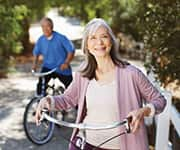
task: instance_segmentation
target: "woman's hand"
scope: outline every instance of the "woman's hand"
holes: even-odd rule
[[[144,116],[148,116],[150,112],[151,111],[149,107],[144,107],[139,109],[138,109],[130,112],[127,117],[132,117],[132,120],[130,124],[131,132],[134,133],[139,129],[142,119],[143,121]]]
[[[45,97],[41,99],[36,109],[35,119],[36,123],[36,125],[40,125],[40,121],[42,110],[45,108],[49,110],[47,111],[50,111],[51,101],[52,100],[48,97]]]

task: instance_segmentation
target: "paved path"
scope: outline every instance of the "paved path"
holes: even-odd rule
[[[31,89],[30,83],[35,83],[33,78],[29,77],[25,75],[19,75],[19,76],[8,78],[10,79],[4,79],[0,80],[0,94],[1,98],[0,103],[0,122],[1,126],[0,135],[0,150],[32,150],[30,149],[37,150],[41,150],[52,149],[56,150],[60,149],[63,150],[67,149],[67,142],[64,142],[60,137],[61,131],[64,136],[65,136],[69,137],[70,133],[70,130],[64,129],[61,128],[57,130],[57,129],[51,142],[45,145],[41,146],[37,146],[28,141],[24,133],[22,122],[24,109],[28,101],[27,97],[31,95],[33,93],[33,89]]]
[[[67,150],[68,144],[68,142],[61,137],[61,135],[65,136],[68,140],[71,134],[71,130],[66,128],[56,128],[54,134],[53,139],[48,143],[42,146],[37,146],[31,143],[26,137],[24,133],[22,121],[23,119],[23,115],[25,107],[29,101],[28,97],[32,96],[36,87],[36,82],[37,82],[36,78],[32,76],[30,72],[31,68],[31,64],[20,64],[16,66],[16,68],[19,72],[15,74],[10,75],[9,78],[0,80],[0,128],[1,126],[0,135],[0,150],[47,150],[51,149],[56,150]],[[75,71],[77,67],[83,59],[82,55],[80,51],[77,51],[75,58],[72,64],[73,68],[73,71]],[[72,117],[73,113],[70,113],[68,117],[66,118],[70,117],[73,119]]]
[[[68,138],[69,138],[71,134],[71,130],[66,128],[56,128],[52,141],[42,146],[37,146],[31,143],[25,136],[22,123],[23,115],[25,107],[29,100],[27,98],[32,95],[34,90],[36,86],[36,78],[32,77],[30,73],[29,74],[31,64],[26,64],[24,65],[18,65],[16,69],[20,72],[19,73],[12,75],[7,79],[1,79],[0,82],[0,150],[47,150],[51,149],[56,150],[67,150],[68,142],[64,140],[61,136],[62,135]],[[73,67],[73,71],[75,71],[77,67],[83,59],[82,54],[79,49],[76,54],[75,58],[72,64]],[[142,68],[142,64],[138,62],[132,62],[139,66],[141,68]]]

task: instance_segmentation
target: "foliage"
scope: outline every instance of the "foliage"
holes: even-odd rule
[[[78,18],[86,23],[91,19],[95,17],[101,17],[105,19],[112,27],[115,33],[117,33],[121,31],[123,32],[130,33],[131,31],[131,34],[137,35],[136,30],[135,32],[133,24],[134,22],[133,17],[136,12],[136,1],[134,0],[118,0],[114,1],[104,0],[78,0],[74,1],[70,0],[63,1],[65,0],[58,0],[54,1],[54,6],[59,6],[59,11],[61,15],[65,15],[77,17]]]
[[[178,19],[180,20],[180,0],[118,0],[114,1],[104,0],[79,0],[73,1],[69,0],[65,1],[61,0],[56,0],[56,6],[60,6],[59,9],[61,13],[72,16],[75,16],[86,22],[95,17],[101,17],[107,20],[112,27],[114,32],[117,34],[120,32],[131,34],[136,40],[143,41],[147,50],[147,56],[152,56],[147,58],[146,66],[148,69],[152,69],[157,74],[157,78],[162,82],[164,86],[169,85],[167,84],[176,80],[180,82],[180,71],[179,67],[180,63],[180,47],[179,43],[180,23],[179,24]]]
[[[15,5],[14,7],[8,7],[4,5],[0,5],[0,18],[1,22],[0,31],[1,34],[0,39],[1,46],[0,47],[0,54],[3,56],[8,56],[11,52],[14,53],[19,53],[22,48],[22,46],[19,40],[19,37],[22,33],[22,31],[20,23],[24,18],[27,14],[27,8],[23,5],[18,5],[20,6]]]
[[[180,36],[180,0],[161,0],[157,1],[153,0],[140,0],[138,5],[139,11],[137,14],[137,19],[136,25],[138,30],[144,41],[146,49],[147,49],[150,57],[147,61],[147,65],[148,69],[152,69],[157,74],[157,78],[162,82],[165,87],[170,83],[176,80],[180,85],[180,67],[179,69],[180,61],[180,46],[179,42]]]
[[[12,38],[10,38],[14,41],[17,41],[18,37],[18,41],[16,44],[18,43],[19,49],[18,50],[18,46],[15,51],[16,52],[20,52],[21,49],[27,49],[28,41],[29,38],[28,31],[30,23],[34,22],[35,20],[39,20],[51,6],[55,6],[58,7],[59,5],[59,10],[61,14],[61,15],[65,15],[72,16],[79,18],[84,21],[84,23],[95,17],[102,17],[106,19],[112,26],[117,33],[118,31],[127,29],[119,25],[123,25],[123,21],[121,20],[126,20],[128,23],[129,16],[132,16],[134,8],[134,0],[127,0],[129,1],[123,0],[112,1],[106,0],[78,0],[74,1],[70,0],[63,1],[65,0],[42,0],[41,3],[38,1],[34,0],[28,1],[30,0],[14,0],[12,1],[8,0],[4,0],[1,4],[5,11],[7,7],[9,11],[5,12],[8,17],[12,16],[10,12],[14,7],[15,6],[21,7],[22,6],[27,9],[26,10],[25,12],[22,8],[22,10],[25,14],[24,18],[18,21],[16,17],[12,17],[17,23],[18,28],[15,29],[19,30],[18,34],[16,34],[16,39]],[[3,36],[3,38],[7,36],[5,31]],[[1,52],[5,53],[5,51],[3,47],[1,51]],[[8,25],[7,27],[5,26],[6,29],[10,31]],[[14,51],[14,47],[8,46],[12,47],[8,49],[13,49],[13,53]],[[7,55],[11,51],[6,51]],[[0,13],[3,17],[3,15],[2,11]],[[7,18],[1,18],[3,19],[1,20],[5,19]],[[14,29],[12,28],[12,30],[16,30]],[[131,26],[128,31],[130,30]],[[12,26],[14,26],[13,23]]]
[[[83,21],[83,23],[87,23],[91,19],[95,17],[102,17],[110,24],[116,35],[120,32],[131,34],[136,40],[144,42],[149,58],[146,64],[147,67],[155,72],[162,83],[166,86],[167,84],[176,80],[180,83],[180,71],[179,67],[180,63],[180,47],[179,43],[180,35],[180,0],[118,0],[114,1],[104,0],[75,0],[77,1],[69,0],[41,0],[41,2],[34,0],[0,0],[0,17],[1,21],[0,32],[1,33],[0,38],[0,56],[7,56],[12,53],[19,53],[23,49],[27,49],[28,41],[29,38],[28,33],[29,25],[35,21],[40,19],[45,13],[48,10],[53,6],[59,8],[60,15],[64,15],[76,17]]]
[[[14,1],[9,0],[5,0],[0,2],[0,15],[1,23],[0,30],[1,34],[0,39],[1,46],[0,47],[0,54],[3,56],[7,56],[10,54],[16,54],[21,52],[28,47],[29,41],[29,37],[28,32],[30,24],[31,23],[36,20],[41,18],[44,14],[50,7],[49,2],[49,0],[42,0],[41,3],[38,1],[34,0],[28,1],[30,0],[12,0]]]
[[[0,29],[0,44],[1,42],[0,49],[0,76],[6,72],[8,68],[11,63],[10,63],[13,59],[12,55],[21,53],[24,50],[28,50],[30,46],[29,40],[29,36],[28,29],[29,31],[30,22],[32,22],[37,19],[38,19],[43,16],[44,16],[44,12],[48,9],[48,1],[50,0],[42,0],[41,3],[38,1],[34,0],[28,1],[30,0],[0,0],[0,18],[1,22]]]

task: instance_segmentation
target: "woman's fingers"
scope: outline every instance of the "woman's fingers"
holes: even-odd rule
[[[134,133],[139,129],[140,125],[141,122],[144,116],[143,111],[140,109],[136,110],[135,110],[129,113],[128,116],[128,117],[132,117],[132,120],[130,124],[131,132]]]
[[[47,100],[48,99],[44,98],[42,99],[41,99],[38,105],[36,110],[35,119],[36,125],[40,125],[41,114],[43,109],[45,108],[49,110],[50,112],[50,105]]]
[[[41,111],[38,105],[38,108],[36,110],[35,119],[36,125],[40,125]]]
[[[43,108],[49,109],[47,110],[50,111],[50,104],[46,101]]]
[[[139,129],[140,121],[141,120],[138,119],[134,120],[133,124],[131,126],[132,129],[131,132],[134,133]]]

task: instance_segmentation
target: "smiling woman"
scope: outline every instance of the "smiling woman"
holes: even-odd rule
[[[118,54],[118,45],[115,37],[109,25],[101,18],[95,18],[86,25],[82,42],[82,50],[85,55],[85,62],[80,66],[80,71],[76,72],[72,83],[62,95],[50,97],[47,97],[41,100],[37,108],[36,115],[36,121],[39,125],[42,107],[48,106],[49,110],[58,109],[62,110],[77,106],[78,104],[78,111],[76,120],[76,124],[81,122],[87,124],[96,123],[110,124],[108,123],[118,122],[128,117],[132,118],[130,125],[132,133],[116,138],[102,145],[97,148],[98,145],[109,138],[118,135],[123,130],[120,126],[109,131],[106,130],[102,131],[86,131],[86,142],[84,150],[91,150],[96,147],[97,150],[132,150],[136,149],[141,150],[148,150],[148,142],[144,120],[144,116],[152,116],[161,112],[162,112],[166,104],[165,98],[164,98],[141,71],[128,63],[121,60]],[[72,139],[76,144],[76,139],[83,138],[80,132],[75,128],[72,135]],[[73,143],[70,147],[70,150],[77,150]],[[145,100],[146,105],[142,106]],[[98,113],[96,112],[98,107]],[[91,148],[88,146],[91,145]]]

